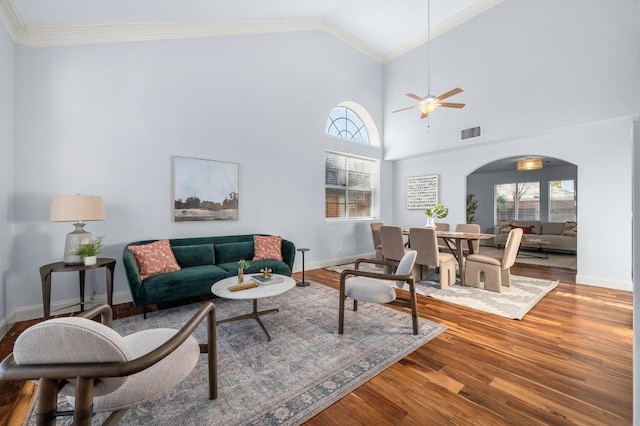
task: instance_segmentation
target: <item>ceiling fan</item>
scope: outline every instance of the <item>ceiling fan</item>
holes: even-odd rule
[[[464,103],[442,102],[443,100],[460,93],[464,91],[459,87],[437,96],[432,95],[430,89],[430,67],[431,63],[430,58],[430,1],[428,0],[427,3],[427,51],[428,61],[427,66],[428,76],[428,83],[427,94],[425,97],[421,97],[413,93],[408,93],[405,95],[419,102],[417,103],[419,104],[399,109],[391,112],[394,113],[399,112],[415,108],[419,108],[421,113],[420,120],[425,118],[439,107],[458,108],[462,108],[466,105]]]
[[[422,119],[426,118],[428,114],[440,107],[457,108],[462,108],[466,105],[463,103],[443,102],[441,101],[464,91],[460,88],[456,88],[436,97],[436,96],[429,94],[423,98],[413,93],[408,93],[405,95],[420,102],[416,105],[399,109],[392,112],[394,113],[415,108],[419,108],[421,112],[420,118]]]

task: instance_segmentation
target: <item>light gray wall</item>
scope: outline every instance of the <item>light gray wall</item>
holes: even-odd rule
[[[385,65],[385,154],[387,159],[413,157],[396,161],[394,168],[394,221],[403,226],[424,223],[423,212],[405,209],[406,177],[427,174],[440,174],[441,201],[450,208],[450,223],[465,222],[466,176],[481,166],[501,158],[536,154],[563,159],[577,166],[579,183],[578,218],[580,233],[578,240],[578,282],[631,290],[631,172],[632,122],[640,112],[640,51],[637,47],[640,31],[637,15],[637,1],[619,1],[615,6],[595,0],[537,1],[513,0],[501,3],[466,23],[434,39],[432,45],[432,92],[437,94],[460,85],[465,91],[450,101],[468,103],[463,110],[440,108],[427,120],[419,120],[414,113],[390,113],[407,102],[402,94],[425,88],[426,46],[421,47]],[[477,124],[483,124],[484,135],[480,140],[459,142],[459,130]],[[616,223],[617,233],[610,233],[602,225],[602,205],[607,202],[607,222]],[[602,254],[602,246],[616,246],[618,250]],[[593,103],[594,87],[599,95]],[[598,23],[599,31],[594,31],[594,22]]]
[[[496,184],[527,182],[540,182],[540,221],[548,221],[548,211],[549,187],[548,182],[554,180],[577,180],[577,168],[571,164],[566,166],[548,167],[544,167],[540,170],[521,172],[515,170],[503,172],[485,173],[472,173],[467,178],[467,193],[476,195],[478,206],[475,217],[475,223],[480,224],[483,232],[493,233],[495,224],[494,213],[494,189]]]
[[[312,250],[305,255],[308,268],[319,262],[373,252],[368,222],[326,224],[324,217],[324,151],[330,149],[382,158],[382,149],[334,140],[323,133],[329,111],[342,100],[355,101],[368,109],[382,134],[382,65],[361,54],[326,33],[319,31],[268,35],[34,49],[20,46],[16,47],[15,174],[15,226],[13,274],[17,308],[41,304],[38,266],[61,259],[66,233],[74,229],[70,223],[48,223],[51,195],[70,193],[96,194],[104,197],[107,221],[89,223],[86,228],[95,235],[104,235],[107,247],[102,255],[120,259],[124,244],[141,239],[237,234],[258,232],[276,234]],[[240,217],[238,221],[173,223],[171,219],[172,193],[172,156],[194,157],[240,163]],[[55,274],[52,300],[77,298],[76,275]],[[391,164],[382,165],[382,218],[391,221]],[[115,276],[115,292],[129,291],[120,261]],[[103,294],[105,281],[100,271],[95,277]],[[302,260],[298,255],[296,269]]]
[[[0,24],[0,336],[9,325],[5,319],[12,308],[14,296],[13,289],[9,287],[7,283],[10,275],[12,259],[13,219],[12,205],[13,183],[13,127],[14,91],[13,87],[14,75],[14,46],[12,42],[1,23]]]
[[[427,119],[419,120],[417,110],[392,114],[393,110],[413,104],[404,94],[411,91],[424,96],[427,88],[427,46],[423,45],[385,65],[385,153],[387,160],[471,146],[477,143],[522,138],[556,129],[640,112],[640,50],[638,44],[640,29],[637,0],[619,0],[612,2],[597,0],[511,0],[500,3],[461,25],[433,39],[431,43],[431,92],[436,96],[458,86],[465,91],[448,100],[467,104],[463,109],[440,108]],[[480,140],[460,141],[460,129],[482,124],[484,135]]]
[[[579,193],[577,209],[579,226],[577,271],[576,282],[632,291],[631,272],[632,263],[631,242],[631,171],[632,124],[626,118],[585,125],[536,137],[483,146],[478,145],[467,149],[413,158],[396,162],[394,169],[394,206],[398,206],[394,211],[395,224],[406,227],[424,223],[425,217],[422,210],[406,210],[406,177],[430,174],[440,174],[441,202],[449,208],[448,223],[464,223],[466,218],[466,175],[494,159],[524,155],[534,145],[536,152],[542,155],[560,158],[578,166]],[[607,222],[615,223],[617,232],[613,233],[602,225],[602,207],[606,202]],[[602,247],[617,247],[617,250],[602,251]]]

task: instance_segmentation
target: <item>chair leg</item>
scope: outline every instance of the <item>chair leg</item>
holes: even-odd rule
[[[339,334],[343,334],[344,328],[344,319],[345,311],[344,313],[345,307],[345,303],[346,299],[345,294],[344,283],[341,283],[339,295],[339,327],[338,332]]]
[[[81,377],[76,378],[76,387],[75,404],[73,418],[73,424],[79,426],[92,426],[93,410],[93,388],[94,380],[92,379]]]
[[[216,331],[217,327],[216,325],[215,308],[208,312],[207,328],[208,326],[208,342],[207,342],[209,382],[209,399],[212,400],[217,399],[218,393],[218,388],[217,384],[218,380],[217,363],[217,340]]]
[[[410,284],[410,300],[412,320],[413,330],[413,335],[417,335],[418,333],[418,317],[417,310],[416,295],[414,283]]]
[[[39,382],[38,397],[36,416],[36,421],[38,426],[56,426],[56,418],[55,413],[57,409],[58,381],[54,380],[41,378]]]
[[[510,287],[511,281],[510,272],[510,268],[506,268],[501,271],[501,285],[504,286]]]
[[[500,268],[496,266],[491,268],[485,268],[484,272],[485,276],[484,286],[485,290],[487,290],[499,293],[501,292],[502,281],[501,278],[502,277]]]

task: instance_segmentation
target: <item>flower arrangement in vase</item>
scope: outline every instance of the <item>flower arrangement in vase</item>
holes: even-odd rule
[[[238,261],[238,284],[239,284],[243,283],[244,279],[244,269],[248,268],[251,265],[245,260],[243,259]]]
[[[436,227],[435,222],[435,218],[445,218],[448,214],[449,209],[439,204],[432,208],[427,208],[424,212],[428,219],[427,222],[426,227],[430,227],[434,228]]]

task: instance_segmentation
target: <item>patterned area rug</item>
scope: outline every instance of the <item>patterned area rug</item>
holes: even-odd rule
[[[410,315],[382,305],[361,303],[357,312],[346,308],[345,335],[338,335],[338,292],[313,281],[309,287],[295,287],[283,295],[258,301],[259,310],[278,307],[281,311],[261,317],[273,339],[270,343],[254,319],[219,324],[218,332],[219,398],[213,401],[207,399],[206,355],[186,379],[161,398],[130,409],[119,425],[296,425],[310,418],[444,331],[445,327],[420,318],[419,336],[412,335]],[[140,329],[160,327],[180,328],[197,309],[198,304],[149,313],[147,321],[138,316],[114,321],[114,329],[125,335]],[[250,312],[252,302],[214,299],[218,320]],[[206,330],[203,323],[196,333],[199,342],[205,342]],[[95,416],[94,425],[102,421],[105,416]]]
[[[558,281],[549,281],[512,275],[511,287],[503,287],[501,293],[492,292],[472,287],[462,286],[458,280],[455,285],[440,290],[438,274],[430,267],[428,278],[416,283],[416,292],[426,296],[512,319],[522,319],[527,312],[545,295],[558,285]],[[327,268],[336,272],[341,272],[346,269],[354,269],[354,263]],[[362,269],[380,273],[382,271],[370,264],[361,264]]]

